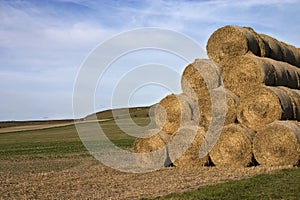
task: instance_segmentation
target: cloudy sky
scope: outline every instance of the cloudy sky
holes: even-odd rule
[[[154,27],[172,30],[183,34],[195,40],[204,49],[209,36],[217,29],[228,24],[254,27],[257,32],[268,34],[278,39],[294,45],[300,48],[300,1],[294,1],[264,0],[242,1],[227,1],[223,0],[211,1],[163,1],[127,1],[123,0],[113,1],[66,0],[48,1],[31,0],[26,1],[0,0],[0,120],[58,119],[73,117],[72,106],[72,99],[75,80],[82,64],[96,46],[113,37],[123,32],[139,28]],[[133,67],[149,63],[159,63],[161,58],[165,59],[164,65],[171,65],[180,75],[187,63],[165,52],[147,50],[142,52],[137,52],[115,62],[100,81],[95,93],[95,111],[103,110],[112,107],[110,96],[115,82],[123,77]],[[115,107],[144,105],[153,104],[170,92],[180,93],[179,78],[176,87],[172,89],[158,85],[147,85],[131,92],[127,105],[115,103]],[[134,73],[137,79],[142,79],[145,74]],[[88,110],[84,115],[92,111]]]

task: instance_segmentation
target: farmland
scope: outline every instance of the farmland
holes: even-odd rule
[[[158,171],[142,174],[133,174],[116,171],[103,165],[98,161],[92,157],[82,144],[75,128],[74,124],[66,125],[61,124],[61,126],[41,129],[2,133],[0,135],[0,180],[1,186],[0,191],[2,199],[13,198],[99,198],[129,199],[152,198],[163,196],[173,193],[179,193],[202,187],[191,193],[174,195],[165,197],[173,199],[190,198],[190,199],[204,197],[198,194],[205,194],[209,200],[209,195],[222,195],[234,185],[239,194],[248,196],[244,189],[245,185],[243,181],[255,183],[258,179],[263,181],[266,179],[272,181],[274,177],[277,183],[273,185],[263,184],[270,190],[266,194],[272,196],[273,186],[281,188],[280,193],[283,190],[282,185],[286,183],[289,187],[288,192],[289,196],[282,196],[292,199],[296,199],[299,191],[299,184],[292,184],[300,182],[299,177],[300,172],[299,168],[276,172],[282,168],[290,168],[291,166],[269,168],[259,167],[229,169],[225,169],[213,167],[202,167],[198,169],[193,169],[185,170],[173,168],[165,168]],[[134,138],[125,134],[119,129],[114,120],[108,120],[99,122],[102,128],[110,140],[120,147],[129,150],[132,146]],[[142,126],[147,125],[150,120],[146,117],[137,115],[133,120],[138,124]],[[277,172],[273,175],[264,175],[238,182],[231,182],[223,184],[216,184],[230,181],[244,179],[260,174],[267,174]],[[89,128],[89,122],[83,122],[85,127]],[[260,187],[256,190],[264,197]],[[282,173],[287,174],[287,177],[280,177]],[[118,119],[120,123],[126,119]],[[201,187],[212,184],[215,186]],[[211,187],[217,188],[212,191]],[[257,189],[253,188],[253,192]]]

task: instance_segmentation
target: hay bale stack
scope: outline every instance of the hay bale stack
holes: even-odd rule
[[[273,60],[268,58],[263,58],[248,54],[247,55],[234,57],[227,59],[223,66],[222,76],[225,87],[229,89],[239,96],[243,96],[248,90],[250,88],[260,87],[262,84],[270,86],[284,86],[295,89],[300,89],[299,79],[300,75],[300,69],[287,63]]]
[[[213,117],[225,117],[225,120],[224,124],[226,125],[235,122],[237,118],[237,107],[239,99],[234,93],[227,89],[222,88],[224,87],[218,87],[220,88],[213,89],[211,92],[211,96],[209,96],[209,99],[201,98],[203,99],[198,99],[199,111],[200,116],[198,122],[199,120],[199,125],[204,127],[207,130],[211,122]],[[226,100],[226,102],[221,102],[222,100]],[[222,116],[223,113],[225,113],[225,116]],[[212,107],[214,104],[214,108]]]
[[[189,64],[185,69],[182,75],[181,81],[181,85],[183,92],[187,94],[189,96],[196,99],[205,99],[209,98],[210,93],[208,92],[213,89],[220,87],[222,83],[221,82],[221,78],[219,68],[215,65],[213,61],[208,59],[196,59],[193,63]]]
[[[297,48],[291,45],[286,44],[266,35],[257,33],[252,29],[248,27],[230,26],[225,26],[215,31],[210,37],[207,44],[207,52],[210,58],[221,66],[225,58],[236,56],[244,55],[250,52],[256,56],[267,57],[277,60],[286,62],[298,67],[300,67],[300,53]]]
[[[289,165],[295,165],[299,164],[300,154],[300,129],[299,122],[295,123],[296,122],[282,121],[277,121],[268,125],[256,133],[253,140],[253,150],[254,156],[258,163],[262,165],[274,166]]]
[[[180,128],[180,129],[175,135],[172,142],[168,145],[169,155],[171,160],[175,166],[175,167],[182,168],[194,168],[204,166],[208,161],[208,155],[203,158],[199,158],[199,153],[201,145],[205,142],[205,131],[203,127],[193,126],[187,126]]]
[[[239,122],[254,130],[257,130],[274,121],[279,120],[293,119],[295,118],[292,105],[291,98],[286,92],[286,90],[292,90],[287,88],[284,90],[278,87],[263,86],[256,88],[249,88],[249,93],[240,99],[237,110],[237,118]]]
[[[169,134],[173,134],[182,126],[188,123],[191,123],[194,119],[194,112],[197,112],[198,108],[197,107],[197,102],[186,95],[184,94],[174,95],[176,94],[170,94],[164,98],[156,105],[154,113],[155,113],[155,116],[154,116],[157,127],[166,132]],[[197,123],[196,121],[195,124]]]
[[[217,166],[224,167],[243,167],[251,165],[253,155],[252,154],[252,140],[254,132],[247,128],[241,125],[237,124],[230,124],[225,126],[222,131],[220,136],[217,142],[210,153],[210,157],[212,162]]]
[[[137,138],[134,144],[134,152],[139,153],[137,162],[144,166],[150,167],[165,159],[164,165],[171,163],[180,168],[192,168],[204,166],[209,161],[209,157],[200,158],[200,148],[211,143],[216,138],[210,138],[217,130],[212,128],[224,125],[220,137],[209,154],[211,160],[216,166],[225,167],[242,167],[249,166],[253,161],[253,154],[252,147],[256,148],[255,155],[259,164],[272,165],[297,164],[300,156],[300,123],[273,122],[277,120],[295,119],[300,121],[300,51],[293,46],[286,44],[266,35],[257,33],[249,27],[226,26],[215,31],[211,36],[207,44],[207,52],[211,59],[197,59],[186,67],[181,77],[181,86],[184,93],[177,95],[171,94],[162,99],[154,108],[154,118],[158,129],[147,131],[143,134],[150,137],[144,138]],[[255,131],[258,131],[254,144],[252,143]],[[159,159],[152,157],[159,154]],[[226,90],[223,86],[222,78],[223,78]],[[239,124],[235,123],[238,118]],[[206,130],[208,134],[205,139]]]

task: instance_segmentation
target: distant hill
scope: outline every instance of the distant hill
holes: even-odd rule
[[[114,119],[112,118],[119,119],[124,118],[128,116],[128,109],[131,117],[131,118],[142,117],[149,117],[149,113],[150,109],[152,106],[147,106],[145,107],[138,107],[124,108],[112,109],[99,112],[96,113],[96,115],[98,120],[109,119]],[[91,120],[94,118],[94,114],[92,114],[85,117],[84,120]],[[113,114],[113,110],[114,112],[114,117]],[[150,114],[151,116],[151,113]]]
[[[123,108],[113,109],[102,111],[96,113],[97,117],[98,120],[109,119],[119,119],[126,118],[127,116],[128,108],[131,118],[148,117],[149,117],[149,113],[150,109],[153,106],[147,106],[145,107],[141,107]],[[0,128],[4,128],[20,126],[26,126],[43,125],[50,124],[48,125],[62,124],[72,122],[75,120],[71,119],[65,119],[63,120],[44,120],[24,121],[0,121]],[[82,119],[77,119],[80,120],[92,120],[94,119],[93,114],[87,116]],[[117,112],[114,113],[118,113],[114,116],[113,115],[113,110]]]

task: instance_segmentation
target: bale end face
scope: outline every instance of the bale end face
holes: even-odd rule
[[[209,57],[213,60],[218,63],[223,63],[224,58],[234,56],[244,55],[250,50],[257,55],[261,53],[259,47],[258,42],[255,35],[252,31],[247,28],[240,27],[236,26],[226,26],[217,30],[211,35],[209,39],[206,47]]]
[[[245,167],[251,164],[253,155],[252,154],[252,138],[254,133],[249,129],[237,124],[230,124],[225,126],[222,131],[220,136],[217,141],[217,142],[209,154],[212,161],[217,167]]]
[[[292,104],[288,95],[282,89],[275,87],[269,87],[263,86],[265,87],[251,88],[250,87],[250,91],[243,97],[241,99],[238,106],[237,118],[239,122],[245,125],[254,130],[258,130],[262,128],[266,125],[277,120],[284,119],[293,119],[293,111]]]
[[[152,130],[148,130],[143,133],[143,138],[136,138],[136,139],[133,146],[133,151],[136,153],[147,153],[151,152],[156,151],[163,148],[166,145],[164,139],[160,136],[165,134],[164,132],[159,130],[160,129],[150,129]]]
[[[144,138],[136,138],[136,139],[133,146],[133,153],[137,153],[135,159],[136,164],[141,168],[139,169],[150,169],[154,167],[155,168],[164,166],[168,158],[167,156],[168,156],[165,148],[168,143],[172,140],[171,136],[164,132],[159,130],[160,129],[151,129],[146,131],[142,134]]]
[[[185,126],[180,129],[175,135],[173,141],[168,146],[169,154],[170,158],[174,164],[175,167],[186,169],[189,168],[196,168],[204,166],[208,161],[208,156],[203,157],[205,158],[200,158],[199,154],[201,146],[205,141],[205,132],[203,127],[191,126]]]
[[[184,94],[174,95],[176,94],[171,94],[162,99],[156,106],[155,111],[155,120],[157,127],[171,135],[173,134],[182,126],[183,126],[188,123],[192,123],[193,121],[193,113],[196,109],[195,105],[197,105],[195,101]]]
[[[271,62],[268,61],[271,59],[262,58],[249,54],[246,55],[228,58],[225,62],[223,66],[222,76],[225,87],[233,92],[239,96],[244,96],[248,92],[248,88],[253,88],[261,86],[262,84],[269,85],[275,85],[275,70]]]
[[[209,91],[216,88],[220,87],[222,83],[220,77],[221,77],[219,68],[212,60],[206,59],[197,59],[193,63],[189,64],[185,69],[182,75],[181,81],[181,85],[183,92],[189,96],[189,97],[198,99],[201,98],[205,98],[209,97]]]
[[[274,166],[295,165],[299,164],[300,154],[300,141],[299,143],[300,135],[300,129],[298,124],[298,126],[291,122],[285,121],[277,121],[270,124],[263,129],[257,132],[253,140],[253,150],[254,156],[258,163],[262,165],[270,166]]]
[[[233,92],[222,87],[221,87],[211,90],[210,98],[208,99],[200,99],[198,100],[199,110],[199,125],[204,127],[207,131],[211,125],[212,121],[213,123],[213,118],[223,118],[225,119],[224,124],[226,125],[232,123],[236,121],[237,106],[239,99]]]

